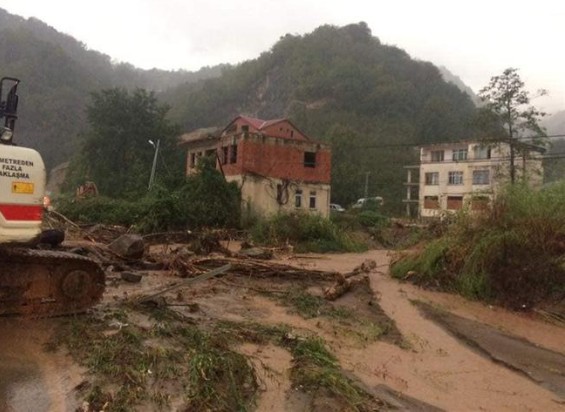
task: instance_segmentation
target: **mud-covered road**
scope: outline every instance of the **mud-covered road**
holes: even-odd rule
[[[383,383],[395,390],[446,410],[469,411],[483,410],[492,411],[520,411],[524,410],[547,411],[565,410],[565,397],[561,396],[564,387],[558,376],[565,376],[563,365],[565,357],[565,329],[541,321],[526,314],[513,313],[476,302],[470,302],[458,296],[422,290],[410,284],[400,283],[388,276],[388,254],[384,251],[371,251],[361,254],[338,255],[324,258],[300,259],[303,264],[311,264],[322,269],[348,270],[366,258],[375,259],[381,267],[381,272],[370,274],[371,287],[379,298],[379,304],[388,316],[394,319],[399,330],[411,344],[411,350],[407,351],[383,342],[377,342],[361,350],[347,350],[339,354],[343,368],[348,368],[370,387]],[[444,310],[455,313],[463,318],[484,324],[483,333],[475,336],[476,342],[491,341],[494,334],[499,334],[501,330],[523,339],[522,350],[516,348],[513,355],[515,359],[523,358],[522,363],[528,363],[528,359],[538,347],[553,350],[554,375],[553,392],[527,376],[527,372],[512,368],[507,364],[496,362],[486,349],[478,350],[466,340],[456,336],[456,331],[449,331],[450,325],[439,323],[425,315],[414,302],[426,302]],[[498,351],[504,352],[506,342],[502,341]],[[460,324],[454,319],[451,328]]]
[[[32,411],[36,412],[51,411],[74,411],[78,405],[74,397],[73,388],[81,381],[81,368],[71,362],[69,358],[59,354],[49,353],[45,347],[58,320],[31,320],[15,318],[0,318],[0,411]]]
[[[265,298],[235,290],[225,295],[207,296],[201,305],[207,316],[214,317],[230,311],[232,317],[251,317],[255,321],[267,323],[283,322],[292,326],[314,330],[322,336],[339,359],[342,368],[376,393],[391,393],[425,403],[439,409],[463,411],[565,411],[565,329],[542,321],[526,314],[516,314],[451,295],[425,291],[408,284],[401,284],[387,275],[388,254],[385,250],[358,254],[288,257],[281,260],[292,265],[347,272],[366,259],[375,259],[378,271],[370,274],[370,284],[383,311],[393,320],[409,346],[401,347],[380,340],[366,345],[347,345],[338,336],[319,327],[316,320],[306,320],[286,312],[285,308]],[[84,380],[83,370],[60,352],[47,352],[44,347],[59,320],[25,320],[13,318],[0,318],[0,411],[74,411],[78,406],[75,387]],[[289,381],[285,372],[290,362],[289,354],[277,348],[245,346],[240,350],[280,373],[277,382],[269,382],[258,400],[258,410],[280,411],[301,410],[297,405],[288,402]],[[109,291],[106,304],[125,292],[132,293],[136,285],[122,285]],[[153,289],[158,285],[158,278],[148,278],[143,281]]]

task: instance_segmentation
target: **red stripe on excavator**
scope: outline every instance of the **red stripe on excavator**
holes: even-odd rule
[[[42,205],[22,205],[4,204],[0,204],[0,212],[6,220],[11,221],[38,221],[42,220],[43,209]]]

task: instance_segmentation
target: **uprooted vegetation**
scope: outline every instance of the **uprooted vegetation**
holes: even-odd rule
[[[340,405],[340,410],[363,411],[375,410],[387,404],[368,392],[343,372],[336,357],[328,348],[323,338],[308,330],[298,329],[283,323],[275,324],[244,320],[236,321],[193,314],[188,315],[164,305],[156,306],[139,305],[128,301],[118,306],[100,311],[93,315],[68,319],[61,327],[50,346],[52,350],[64,347],[76,361],[88,369],[88,377],[78,388],[78,395],[86,402],[83,406],[84,411],[127,411],[143,405],[162,410],[211,411],[254,410],[263,385],[252,358],[239,352],[238,347],[247,342],[257,345],[276,345],[289,352],[292,357],[289,376],[293,392],[302,392],[309,403],[321,399]],[[343,309],[344,316],[354,318],[359,315],[352,309]],[[371,340],[380,338],[378,333]]]
[[[373,410],[385,404],[341,369],[332,345],[333,336],[344,337],[340,345],[358,348],[380,340],[400,343],[402,338],[393,321],[381,311],[366,276],[377,267],[375,262],[367,261],[347,273],[319,270],[276,262],[262,255],[262,259],[250,257],[245,250],[228,250],[220,241],[225,231],[207,231],[195,233],[173,232],[146,236],[143,256],[137,259],[124,258],[104,245],[124,233],[118,228],[99,225],[86,230],[73,229],[96,242],[81,242],[81,252],[99,261],[108,276],[105,300],[92,314],[66,319],[54,338],[50,348],[67,352],[88,371],[76,392],[86,411],[122,411],[147,408],[157,410],[216,411],[255,410],[265,387],[264,378],[271,373],[290,381],[288,395],[301,410],[311,410],[313,404],[328,403],[339,405],[340,410],[363,411]],[[247,344],[263,347],[274,346],[289,354],[290,364],[273,372],[260,355],[247,353],[242,347]],[[133,281],[126,273],[138,275]],[[124,235],[138,240],[135,235]],[[279,318],[284,312],[285,320]]]
[[[293,335],[287,325],[268,326],[249,322],[226,322],[194,323],[168,310],[161,309],[157,315],[153,314],[150,322],[143,327],[133,324],[124,312],[116,319],[116,314],[107,314],[103,319],[81,318],[71,320],[59,330],[56,340],[49,347],[53,350],[63,344],[75,359],[87,368],[91,377],[80,385],[79,391],[87,403],[83,408],[88,411],[126,411],[141,405],[151,405],[162,410],[215,411],[253,410],[262,384],[249,358],[236,350],[238,345],[248,342],[265,345],[275,344],[289,351],[293,358],[290,374],[293,390],[303,391],[313,398],[322,396],[340,404],[344,410],[375,410],[374,406],[385,403],[374,398],[342,372],[337,359],[327,348],[320,337]]]
[[[561,184],[537,191],[520,186],[508,188],[495,199],[490,210],[481,214],[462,213],[457,216],[444,235],[428,244],[424,250],[418,253],[411,252],[399,258],[390,268],[393,276],[427,286],[457,292],[469,298],[496,302],[515,309],[529,309],[543,302],[559,302],[565,298],[565,185]]]
[[[70,354],[88,369],[95,377],[83,388],[90,410],[126,411],[141,403],[149,403],[161,408],[181,405],[184,410],[247,410],[252,403],[259,384],[254,371],[248,359],[230,348],[222,330],[213,327],[197,326],[168,311],[160,310],[159,314],[144,326],[135,325],[128,317],[127,312],[123,311],[119,314],[109,314],[102,319],[90,318],[76,318],[61,329],[57,339],[68,348]]]

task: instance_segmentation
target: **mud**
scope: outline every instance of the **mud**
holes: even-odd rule
[[[467,344],[472,348],[496,362],[520,373],[542,386],[550,390],[559,396],[565,401],[565,358],[563,354],[539,347],[522,338],[501,332],[490,326],[452,314],[424,303],[419,302],[417,305],[425,315],[439,324],[452,334]]]
[[[370,274],[371,286],[379,298],[379,304],[387,315],[394,319],[399,330],[410,343],[406,349],[383,342],[376,342],[362,349],[345,347],[334,339],[332,347],[337,353],[343,367],[355,375],[367,386],[374,387],[383,384],[400,394],[414,398],[445,410],[470,411],[482,410],[493,411],[520,411],[525,410],[555,411],[564,409],[560,397],[542,387],[523,375],[485,358],[426,317],[412,304],[413,299],[434,303],[434,299],[445,296],[431,294],[412,285],[399,283],[387,275],[389,257],[385,251],[372,251],[362,254],[354,254],[299,260],[302,265],[315,266],[321,269],[347,270],[368,258],[376,259],[382,273]],[[528,335],[532,342],[553,342],[554,338],[546,339],[546,333],[556,337],[562,336],[563,330],[535,319],[528,318]],[[472,316],[474,312],[461,297],[451,296],[449,300],[450,309]],[[505,313],[505,328],[512,329],[515,324],[522,325],[523,318],[521,314]]]
[[[79,404],[74,395],[74,388],[82,379],[82,369],[72,363],[70,359],[64,356],[46,352],[44,345],[49,339],[51,332],[59,320],[33,320],[0,317],[0,411],[12,412],[29,411],[61,411],[74,410]]]
[[[193,312],[181,306],[176,309],[195,321],[217,319],[255,322],[272,325],[287,324],[298,332],[322,337],[339,360],[342,369],[370,392],[402,410],[513,411],[564,411],[562,379],[564,375],[561,357],[564,353],[565,329],[547,323],[529,314],[514,313],[468,301],[456,296],[426,291],[412,285],[399,283],[387,275],[389,258],[386,250],[357,254],[288,256],[277,261],[300,267],[347,272],[367,259],[377,260],[377,271],[369,275],[371,293],[361,290],[350,292],[335,301],[335,305],[351,308],[380,322],[390,318],[395,323],[388,340],[366,341],[347,333],[334,319],[319,317],[305,319],[276,300],[259,293],[260,289],[273,290],[285,286],[281,280],[257,279],[233,274],[204,282],[166,297],[171,302],[196,304],[200,310]],[[85,379],[84,371],[60,352],[45,352],[44,345],[59,320],[39,321],[0,318],[0,411],[72,411],[78,407],[74,388]],[[262,382],[257,404],[257,411],[290,411],[323,410],[326,399],[313,400],[308,394],[292,389],[288,372],[292,363],[290,354],[279,346],[244,344],[237,350],[250,357]],[[139,284],[126,284],[111,275],[101,308],[111,306],[126,298],[153,291],[178,280],[164,273],[146,272]],[[453,314],[442,317],[443,323],[424,315],[412,302],[418,300]],[[468,345],[473,339],[478,341],[476,324],[468,322],[478,322],[490,328],[480,350]],[[307,287],[314,294],[321,294],[321,285],[312,284]],[[524,339],[532,343],[527,348],[516,344]],[[147,321],[132,316],[129,322],[140,323]],[[510,330],[516,337],[506,338]],[[546,359],[541,353],[552,354]],[[484,350],[492,354],[485,358]]]

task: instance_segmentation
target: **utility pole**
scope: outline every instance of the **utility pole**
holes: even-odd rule
[[[368,198],[368,187],[370,172],[365,172],[365,183],[364,194],[364,198]]]
[[[160,143],[160,139],[158,139],[156,144],[151,140],[148,141],[155,149],[151,172],[148,186],[148,190],[150,190],[153,184],[155,175],[157,159],[158,158],[158,154]]]

